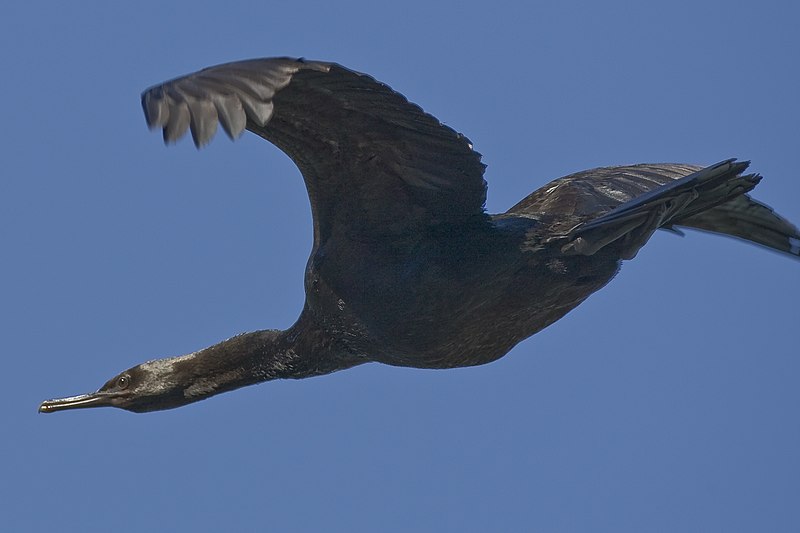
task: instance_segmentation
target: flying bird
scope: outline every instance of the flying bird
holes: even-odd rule
[[[220,126],[234,140],[247,129],[277,146],[294,161],[302,173],[311,203],[313,219],[313,247],[305,272],[305,305],[295,324],[285,331],[265,330],[242,334],[191,354],[141,363],[112,378],[96,392],[42,402],[39,412],[106,406],[141,412],[175,408],[230,390],[274,379],[317,376],[371,362],[410,367],[439,369],[485,364],[504,356],[512,347],[564,316],[614,277],[622,261],[632,259],[656,230],[694,229],[736,237],[796,258],[800,257],[800,234],[795,226],[747,194],[759,183],[760,175],[745,173],[749,163],[730,159],[705,168],[686,164],[645,164],[599,168],[561,177],[538,189],[501,215],[485,213],[486,185],[481,157],[466,137],[443,124],[385,84],[334,63],[281,58],[238,61],[211,67],[147,89],[141,98],[148,127],[162,129],[165,143],[173,143],[190,131],[197,148],[207,144]]]

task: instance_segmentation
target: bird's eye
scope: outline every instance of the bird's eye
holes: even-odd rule
[[[116,385],[118,389],[125,389],[129,386],[130,382],[130,377],[126,375],[118,377]]]

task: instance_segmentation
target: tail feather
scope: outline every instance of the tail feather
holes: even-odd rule
[[[742,195],[701,213],[675,221],[676,225],[729,236],[751,242],[796,258],[800,258],[800,230],[787,220],[776,213],[769,207],[753,199],[748,195]]]

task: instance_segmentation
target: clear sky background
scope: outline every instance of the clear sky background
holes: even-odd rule
[[[750,159],[765,178],[754,195],[800,224],[800,13],[795,2],[345,2],[17,2],[4,5],[0,19],[2,118],[0,205],[2,342],[0,524],[2,531],[260,531],[377,532],[800,531],[800,313],[800,263],[733,240],[693,233],[681,238],[660,232],[609,286],[564,319],[485,367],[434,372],[369,365],[318,379],[265,383],[172,411],[139,415],[109,408],[39,416],[35,410],[42,399],[92,391],[114,374],[144,360],[194,351],[245,330],[289,327],[302,308],[302,273],[311,244],[311,216],[301,177],[286,155],[251,135],[233,144],[222,135],[200,153],[187,141],[168,149],[145,127],[138,96],[148,86],[208,65],[252,57],[287,55],[336,61],[384,81],[472,140],[488,165],[489,212],[503,211],[550,179],[585,168],[636,162],[712,163],[731,157]]]

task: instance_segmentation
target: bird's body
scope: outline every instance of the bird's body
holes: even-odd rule
[[[235,388],[277,378],[299,378],[328,373],[368,362],[423,368],[449,368],[484,364],[503,356],[516,344],[556,321],[616,276],[622,260],[633,258],[655,230],[688,227],[735,236],[795,257],[800,256],[800,234],[795,227],[747,195],[761,177],[743,174],[748,164],[729,160],[707,168],[677,164],[637,165],[596,169],[567,176],[540,188],[502,215],[484,213],[486,186],[480,157],[467,140],[382,83],[334,64],[280,58],[246,61],[217,66],[153,87],[142,95],[149,126],[163,128],[166,142],[174,141],[190,129],[197,146],[207,143],[220,123],[232,138],[247,128],[283,149],[301,169],[311,201],[314,220],[314,245],[305,273],[306,302],[298,321],[287,331],[267,330],[241,335],[193,354],[143,363],[113,378],[96,393],[42,403],[41,411],[108,405],[140,412],[175,407]]]
[[[499,358],[518,343],[556,320],[610,280],[618,269],[618,258],[605,253],[589,262],[584,256],[563,257],[556,251],[537,253],[523,251],[527,234],[539,226],[535,220],[512,217],[502,217],[485,221],[481,228],[460,234],[456,229],[441,243],[430,240],[398,253],[385,253],[372,247],[352,255],[370,259],[355,265],[352,256],[316,250],[312,255],[306,274],[307,308],[303,311],[318,321],[325,330],[333,332],[347,350],[364,358],[392,365],[428,368],[448,368],[483,364]],[[356,245],[333,247],[351,252]]]

